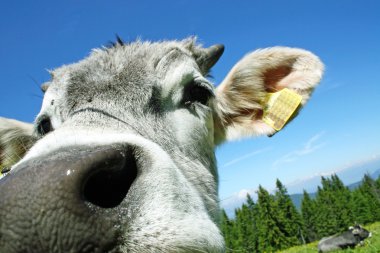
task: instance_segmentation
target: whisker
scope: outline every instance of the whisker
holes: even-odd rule
[[[38,82],[33,76],[29,75],[28,74],[29,80],[30,78],[33,82],[33,83],[38,89],[39,90],[41,91],[40,83],[42,82]]]

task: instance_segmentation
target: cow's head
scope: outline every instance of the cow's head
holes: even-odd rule
[[[367,230],[360,225],[354,225],[356,226],[349,227],[349,231],[356,237],[361,241],[362,241],[367,238],[372,236],[372,234]]]
[[[322,75],[323,67],[318,58],[309,52],[298,49],[279,47],[258,50],[247,55],[235,65],[222,83],[216,89],[207,78],[207,74],[223,53],[223,46],[219,45],[203,48],[190,38],[184,41],[162,42],[158,43],[140,42],[125,44],[118,42],[113,47],[94,50],[89,57],[77,63],[61,67],[51,72],[51,80],[43,85],[45,92],[42,108],[35,121],[33,131],[17,122],[0,119],[0,148],[2,167],[9,167],[31,146],[26,154],[0,182],[0,252],[14,253],[33,252],[70,252],[74,253],[105,252],[224,252],[224,242],[217,225],[218,219],[217,175],[214,148],[224,141],[243,137],[272,134],[276,131],[262,120],[268,93],[287,88],[303,96],[301,106],[305,104]],[[21,146],[11,150],[10,145]]]

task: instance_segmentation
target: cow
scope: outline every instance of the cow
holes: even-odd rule
[[[302,101],[291,119],[295,117],[308,100],[323,75],[323,65],[317,56],[303,49],[284,47],[274,47],[253,51],[237,62],[220,85],[216,89],[207,76],[223,52],[225,46],[218,44],[205,48],[192,37],[181,40],[152,42],[138,40],[127,44],[119,39],[111,46],[93,50],[88,57],[76,63],[63,66],[51,71],[51,79],[42,85],[44,92],[42,107],[33,124],[28,125],[4,118],[0,119],[0,148],[2,168],[8,172],[0,181],[0,252],[15,253],[62,253],[193,252],[225,252],[224,241],[218,226],[220,215],[218,195],[218,177],[214,148],[225,142],[245,137],[273,135],[277,130],[263,120],[263,113],[268,103],[267,95],[287,89],[301,96]],[[19,148],[7,148],[19,144]]]
[[[335,250],[350,248],[354,248],[357,244],[362,244],[365,238],[371,237],[371,233],[370,232],[359,225],[355,225],[355,226],[349,228],[346,232],[328,237],[322,238],[318,244],[318,251],[321,252],[327,252]]]

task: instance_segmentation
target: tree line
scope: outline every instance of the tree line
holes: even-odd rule
[[[245,203],[239,208],[235,209],[235,218],[229,218],[224,210],[222,214],[221,229],[223,233],[228,252],[273,252],[294,246],[307,243],[347,230],[349,226],[356,224],[367,224],[380,220],[380,177],[376,180],[372,179],[369,175],[365,175],[359,186],[353,190],[347,188],[336,174],[329,177],[321,177],[321,185],[314,196],[311,196],[304,190],[300,211],[296,208],[286,188],[278,179],[276,183],[275,194],[271,194],[260,185],[257,191],[257,199],[256,203],[248,193]]]

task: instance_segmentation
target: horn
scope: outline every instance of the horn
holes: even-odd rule
[[[45,83],[41,85],[41,90],[44,94],[46,92],[49,87],[49,84]]]
[[[201,68],[202,72],[206,72],[210,70],[219,59],[223,53],[224,51],[224,45],[220,44],[217,44],[205,49],[199,49],[199,52],[196,53],[196,61],[199,67]]]

